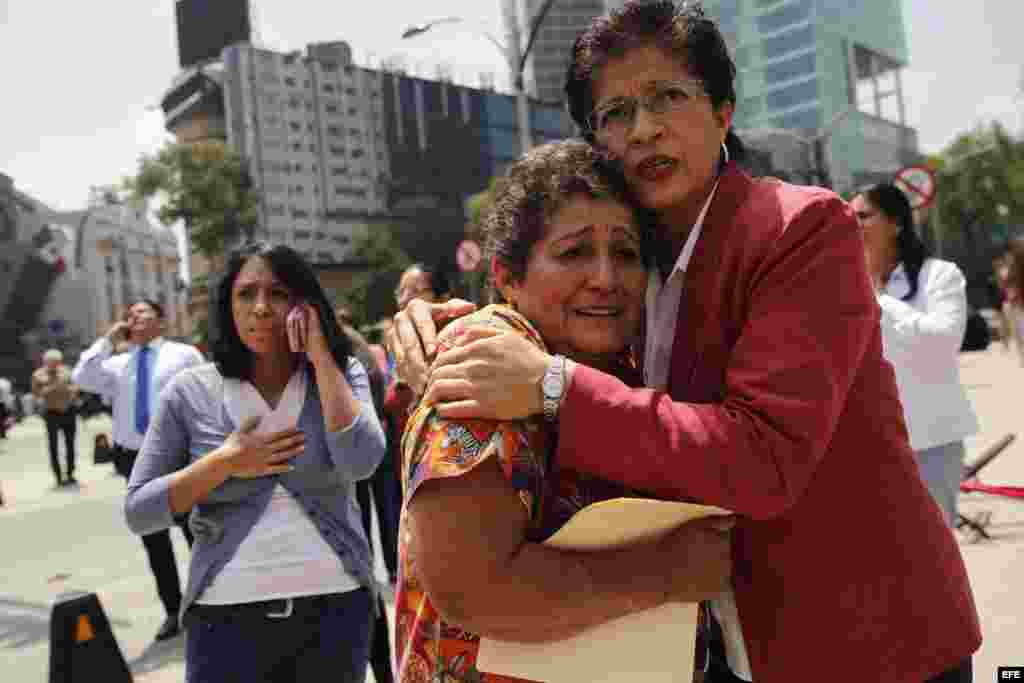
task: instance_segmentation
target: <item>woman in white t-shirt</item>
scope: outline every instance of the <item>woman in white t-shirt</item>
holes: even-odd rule
[[[965,331],[968,312],[965,277],[954,263],[929,257],[925,245],[915,231],[911,206],[905,194],[893,184],[872,185],[856,196],[851,203],[863,230],[867,262],[878,295],[885,356],[893,364],[911,442],[926,485],[952,526],[957,519],[957,499],[963,466],[965,437],[978,432],[978,422],[960,380],[958,358]]]

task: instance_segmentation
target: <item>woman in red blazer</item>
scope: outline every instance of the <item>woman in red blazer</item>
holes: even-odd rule
[[[709,680],[784,683],[820,678],[832,681],[904,683],[971,680],[970,657],[982,641],[977,615],[958,545],[917,474],[891,367],[882,357],[879,311],[866,270],[862,239],[852,210],[831,191],[752,179],[727,160],[740,149],[730,129],[735,100],[733,63],[717,26],[696,9],[677,10],[667,2],[633,3],[595,22],[576,42],[567,90],[571,113],[591,141],[620,162],[638,202],[657,212],[664,227],[662,262],[648,289],[645,373],[649,389],[632,389],[600,371],[570,363],[563,377],[551,357],[509,335],[466,334],[466,343],[437,357],[426,396],[444,416],[513,419],[544,412],[559,422],[559,466],[619,482],[665,497],[721,505],[741,515],[734,533],[734,589],[712,605],[719,624]],[[434,334],[425,305],[396,317],[396,354],[405,377],[416,376],[420,337],[429,352]],[[439,318],[456,310],[451,306],[431,311]]]

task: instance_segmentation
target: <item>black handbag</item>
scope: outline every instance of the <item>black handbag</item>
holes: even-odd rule
[[[94,445],[93,460],[94,464],[105,464],[113,462],[113,450],[106,434],[97,434],[95,438]]]
[[[982,351],[987,348],[991,340],[991,332],[985,318],[976,310],[968,315],[966,322],[966,327],[961,349],[962,352]]]

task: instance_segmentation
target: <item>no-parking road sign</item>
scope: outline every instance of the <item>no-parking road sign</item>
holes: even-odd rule
[[[899,171],[894,178],[894,184],[906,194],[913,209],[923,208],[931,204],[935,198],[936,182],[934,172],[924,166],[909,166]]]

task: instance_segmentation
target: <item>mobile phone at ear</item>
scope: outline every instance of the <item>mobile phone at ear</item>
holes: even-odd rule
[[[290,351],[297,353],[304,352],[306,344],[307,324],[306,314],[303,306],[300,304],[292,308],[287,317],[286,322],[286,327],[289,341]]]

